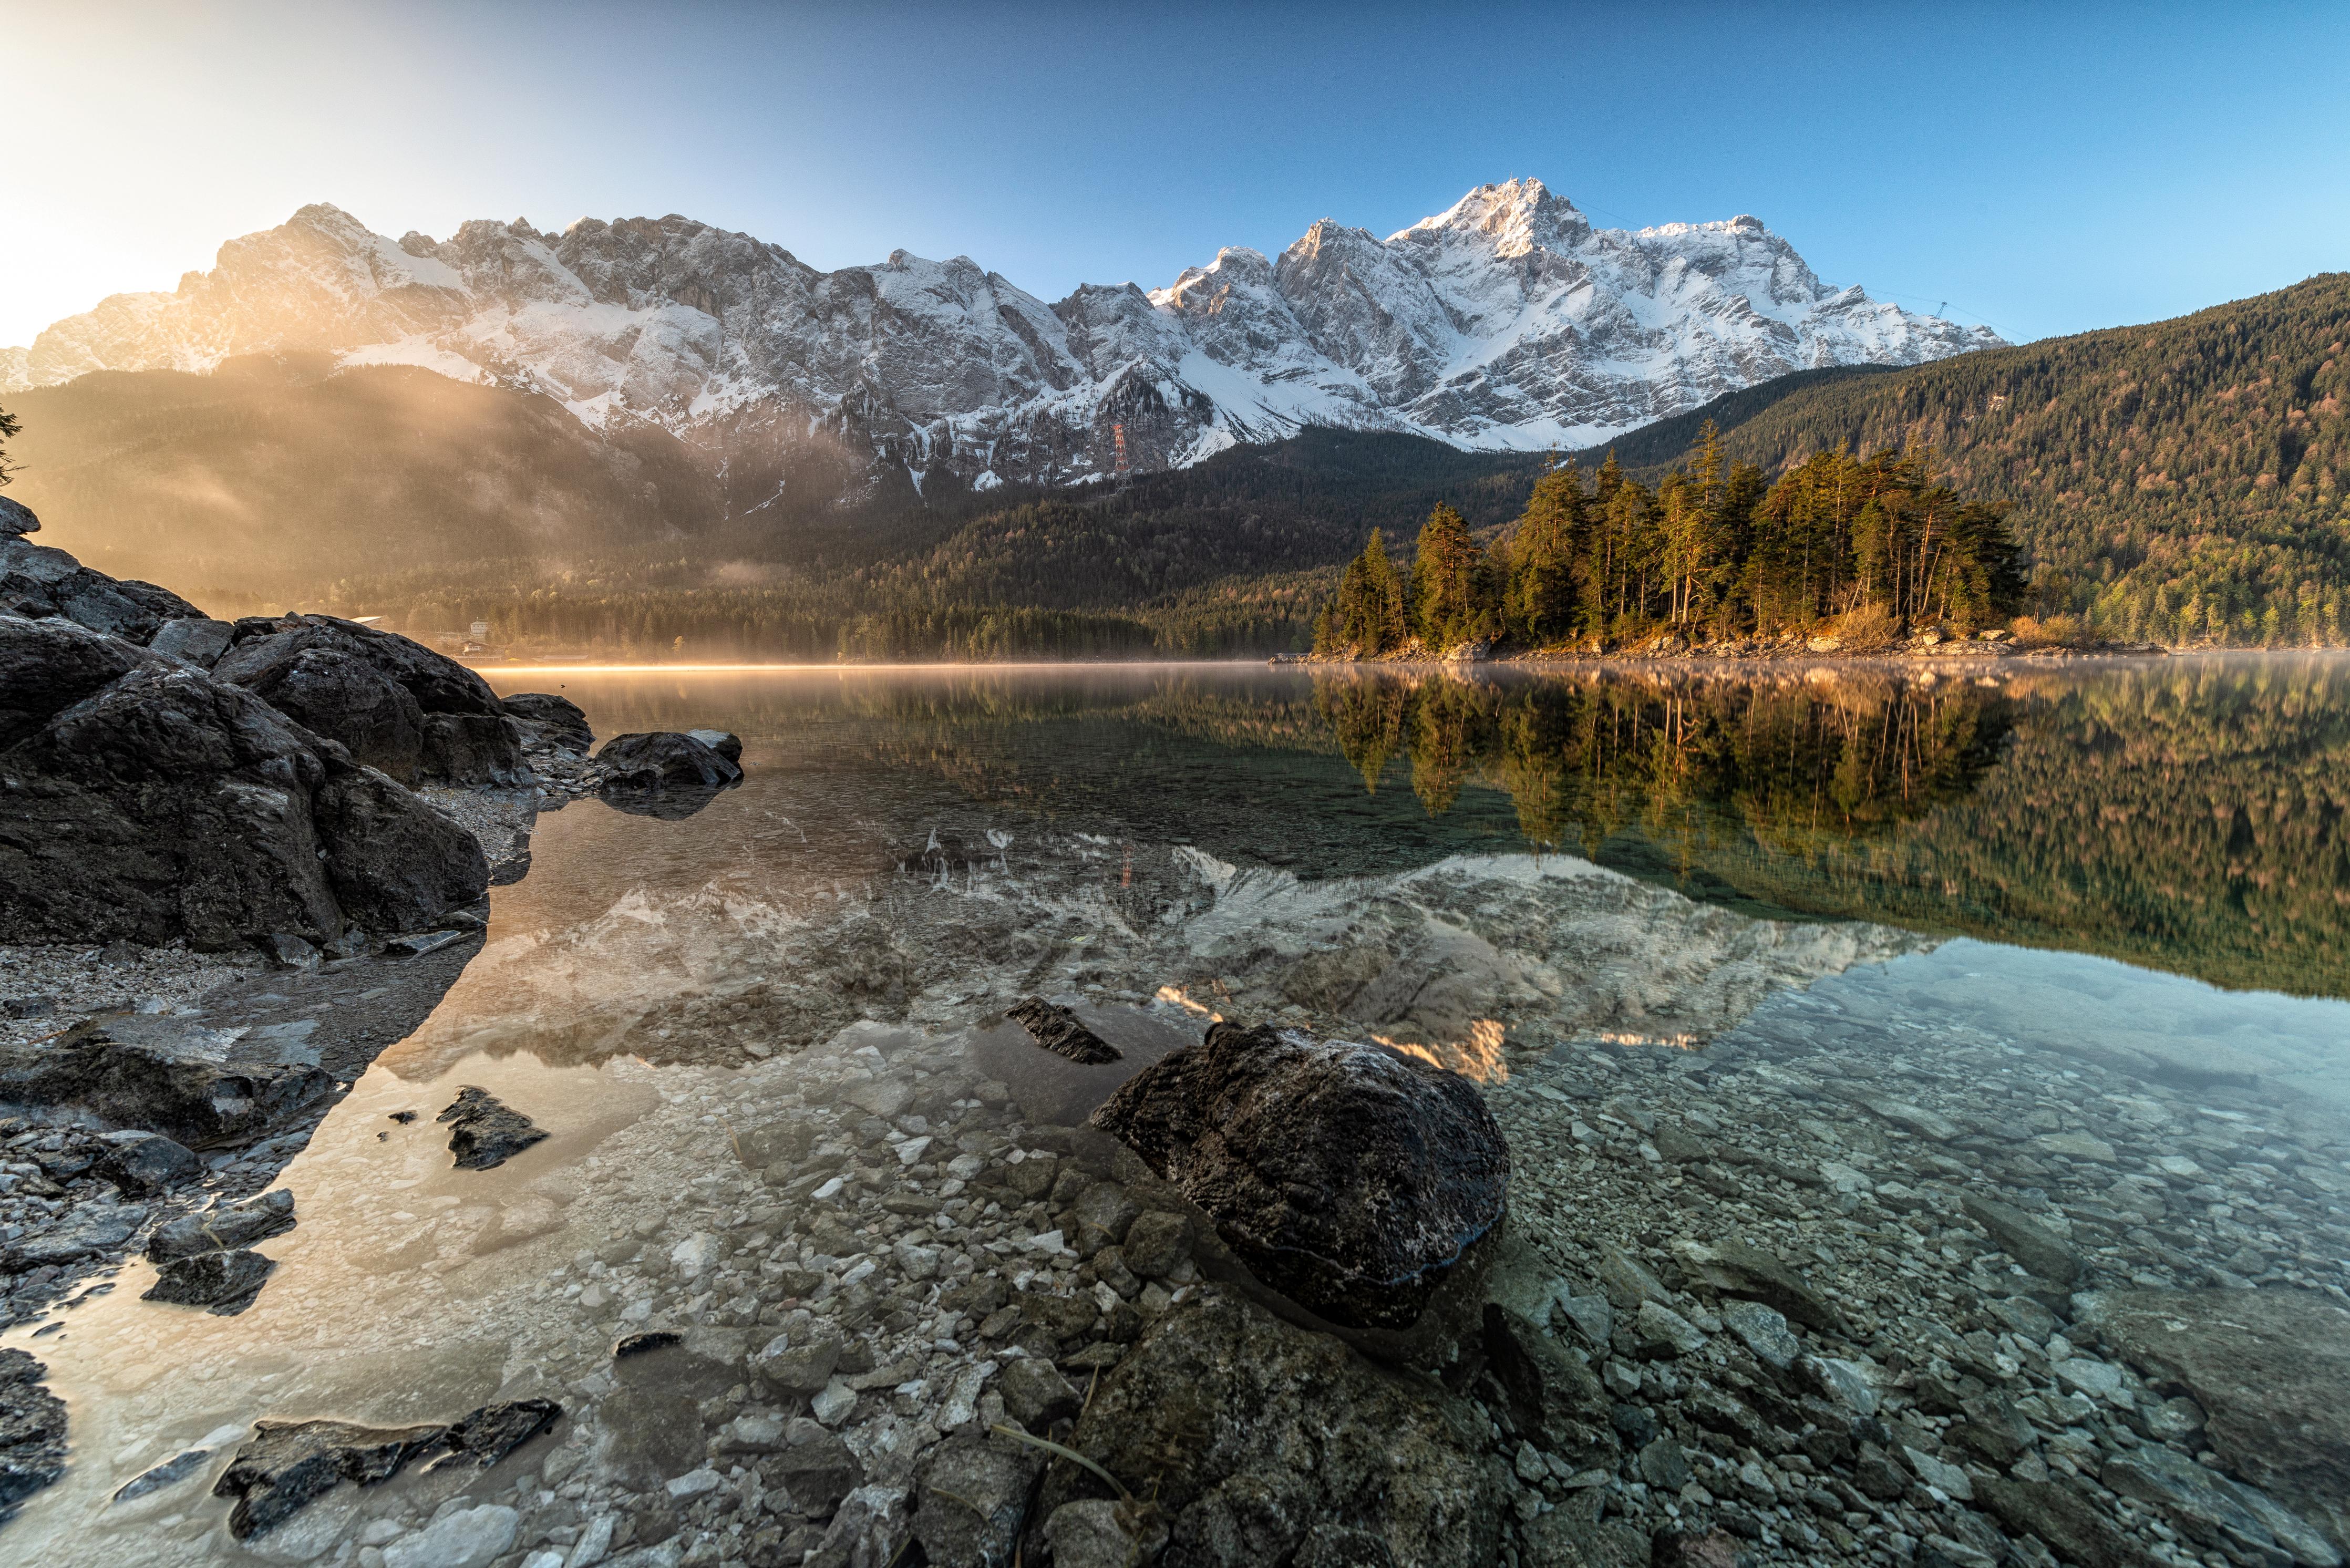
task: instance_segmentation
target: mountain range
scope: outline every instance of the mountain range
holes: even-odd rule
[[[1131,470],[1182,468],[1231,447],[1324,427],[1422,434],[1470,451],[1582,447],[1795,370],[1854,364],[1913,365],[1999,344],[1997,336],[1824,285],[1789,244],[1752,216],[1631,232],[1595,228],[1572,202],[1528,179],[1473,189],[1450,209],[1385,238],[1324,220],[1274,258],[1236,246],[1159,289],[1087,285],[1050,305],[964,257],[931,262],[899,250],[884,262],[824,273],[775,244],[679,217],[579,221],[557,235],[515,222],[469,221],[446,241],[411,233],[394,242],[333,205],[307,205],[280,227],[228,242],[211,273],[189,273],[172,293],[118,295],[0,355],[0,389],[54,386],[101,369],[207,371],[243,355],[328,352],[340,367],[412,366],[463,382],[546,395],[598,432],[650,423],[683,440],[725,483],[730,514],[746,514],[811,482],[848,496],[901,474],[915,489],[1086,483]]]

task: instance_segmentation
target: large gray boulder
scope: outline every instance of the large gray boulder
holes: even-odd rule
[[[584,757],[594,748],[595,739],[583,710],[567,699],[551,693],[516,693],[502,699],[503,711],[521,726],[525,748],[563,752]]]
[[[252,679],[239,683],[312,732],[339,742],[357,761],[405,784],[416,782],[423,749],[425,715],[410,691],[359,657],[328,646],[305,649],[289,660],[271,660]]]
[[[391,932],[415,931],[436,924],[451,910],[471,907],[485,895],[486,861],[478,840],[458,823],[429,807],[385,774],[368,767],[335,770],[313,796],[312,807],[329,884],[346,921],[366,929]]]
[[[609,790],[638,791],[681,790],[717,790],[741,782],[741,767],[704,742],[683,732],[638,732],[616,736],[605,743],[595,758],[602,769],[603,786]]]
[[[348,747],[362,761],[380,756],[393,764],[383,769],[396,777],[463,785],[521,784],[531,777],[523,755],[522,733],[489,685],[477,673],[406,637],[332,617],[291,614],[282,618],[249,618],[234,622],[230,648],[213,668],[215,676],[277,701],[278,693],[305,712],[304,722]],[[382,694],[383,686],[399,687],[414,704],[415,749],[409,751],[407,706]],[[338,694],[362,692],[366,700],[347,712],[338,707]]]
[[[1478,1091],[1467,1080],[1383,1047],[1219,1023],[1200,1044],[1177,1052],[1135,1076],[1093,1113],[1092,1123],[1119,1139],[1208,1215],[1221,1238],[1260,1280],[1336,1324],[1397,1330],[1415,1324],[1449,1271],[1503,1219],[1510,1165],[1507,1146]]]
[[[481,899],[487,888],[487,866],[473,836],[242,688],[58,618],[33,620],[0,615],[0,941],[130,940],[156,946],[182,937],[199,948],[227,949],[280,932],[328,941],[352,922],[390,929],[415,929]]]

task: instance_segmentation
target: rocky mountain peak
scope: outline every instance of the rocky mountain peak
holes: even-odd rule
[[[1567,198],[1555,194],[1539,179],[1524,178],[1476,187],[1443,213],[1421,221],[1390,237],[1390,244],[1415,236],[1432,239],[1471,235],[1490,245],[1495,255],[1513,258],[1535,248],[1570,249],[1591,233],[1591,223]]]
[[[1789,244],[1751,216],[1638,231],[1596,230],[1571,202],[1531,178],[1472,189],[1449,209],[1386,238],[1325,218],[1274,258],[1231,246],[1156,291],[1088,285],[1051,306],[966,256],[934,262],[898,249],[881,263],[820,273],[775,244],[679,216],[581,220],[551,235],[523,221],[471,220],[442,242],[412,231],[395,243],[330,203],[307,205],[284,225],[224,244],[213,271],[185,279],[177,294],[119,295],[43,332],[28,349],[0,349],[0,386],[49,385],[99,369],[206,370],[234,355],[325,348],[350,366],[406,365],[551,395],[593,428],[619,413],[664,424],[699,447],[743,461],[736,424],[816,431],[924,481],[942,469],[970,483],[1068,483],[1103,475],[1114,462],[1113,426],[1123,426],[1129,462],[1145,468],[1192,462],[1235,441],[1277,439],[1309,424],[1404,431],[1486,449],[1584,445],[1786,371],[1830,363],[1914,363],[1998,342],[1996,337],[1823,286]]]

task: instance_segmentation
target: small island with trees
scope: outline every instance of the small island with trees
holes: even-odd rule
[[[1458,659],[1504,656],[1765,656],[1779,652],[1887,652],[1916,648],[2078,643],[2078,628],[2017,618],[2025,597],[2020,547],[2005,524],[2006,506],[1967,499],[1934,476],[1926,452],[1886,450],[1863,458],[1840,449],[1815,454],[1771,480],[1756,465],[1729,462],[1711,423],[1690,455],[1651,490],[1609,459],[1589,476],[1574,462],[1551,466],[1536,480],[1523,513],[1482,546],[1452,506],[1438,504],[1420,529],[1410,566],[1399,568],[1376,529],[1315,621],[1314,657],[1328,659]]]

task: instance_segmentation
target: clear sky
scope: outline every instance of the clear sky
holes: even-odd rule
[[[687,214],[781,244],[814,265],[963,253],[1049,301],[1080,281],[1160,284],[1230,244],[1276,253],[1320,216],[1388,234],[1491,180],[1535,175],[1608,225],[1760,215],[1825,278],[2024,338],[2173,315],[2350,265],[2350,5],[1544,6],[891,5],[247,4],[0,0],[0,103],[5,103],[6,168],[0,175],[0,345],[120,290],[169,288],[231,236],[279,223],[305,202],[332,201],[380,232],[446,234],[463,219]]]

